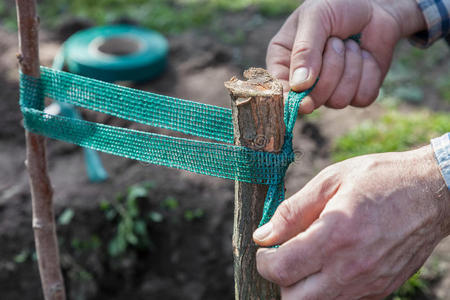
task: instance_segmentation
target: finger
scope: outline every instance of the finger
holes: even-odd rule
[[[328,40],[323,57],[323,62],[319,80],[311,94],[311,95],[314,100],[315,108],[317,108],[324,104],[331,96],[335,90],[341,78],[344,71],[345,61],[345,46],[343,40],[333,37]]]
[[[268,72],[273,76],[281,81],[285,92],[289,91],[289,79],[290,57],[293,43],[295,39],[295,35],[298,19],[298,10],[290,15],[279,31],[272,39],[269,44],[266,57],[266,63]]]
[[[307,184],[301,190],[291,197],[282,202],[269,222],[256,230],[253,236],[254,241],[261,246],[270,246],[280,244],[295,236],[310,226],[319,216],[329,199],[333,197],[339,186],[339,177],[335,175],[334,169],[328,168],[320,173]]]
[[[309,114],[313,112],[315,108],[315,103],[314,99],[310,96],[306,96],[302,101],[300,104],[299,109],[299,113],[304,114]]]
[[[364,107],[370,105],[377,98],[381,84],[382,76],[381,70],[375,59],[373,57],[368,51],[362,49],[362,57],[363,61],[362,66],[362,73],[361,78],[358,89],[354,98],[351,103],[352,106],[359,107]]]
[[[329,234],[330,227],[323,221],[317,221],[306,231],[301,233],[278,248],[262,248],[258,250],[256,255],[258,272],[265,278],[281,286],[289,286],[301,280],[306,277],[319,271],[322,267],[323,259],[322,250]]]
[[[334,299],[338,296],[337,292],[330,284],[326,274],[318,272],[297,283],[292,286],[288,287],[281,287],[281,296],[283,300],[289,300],[312,299]]]
[[[314,83],[320,71],[322,64],[322,56],[327,39],[331,36],[335,36],[344,39],[351,35],[362,31],[370,20],[372,13],[372,7],[368,1],[335,0],[337,1],[307,1],[299,7],[297,32],[292,51],[290,69],[290,84],[292,89],[296,91],[301,91],[311,87]],[[348,17],[350,12],[352,17]]]
[[[291,89],[299,92],[310,88],[314,83],[320,71],[322,63],[322,55],[326,41],[330,34],[330,26],[329,22],[323,23],[323,7],[308,3],[302,5],[299,9],[297,31],[291,55],[290,72],[290,83]]]
[[[349,40],[345,42],[346,49],[345,58],[345,63],[344,72],[340,81],[338,85],[330,98],[326,104],[329,107],[339,109],[343,108],[349,105],[351,101],[356,94],[359,84],[361,76],[362,70],[362,59],[361,50],[359,46],[354,40]]]

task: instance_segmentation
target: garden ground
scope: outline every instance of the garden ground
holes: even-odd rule
[[[55,192],[55,205],[63,271],[70,299],[233,299],[231,234],[232,229],[234,186],[231,181],[145,164],[123,158],[100,154],[111,179],[98,185],[87,181],[80,148],[61,142],[48,140],[49,169]],[[373,151],[400,150],[426,143],[429,137],[448,130],[450,105],[449,49],[441,42],[427,51],[415,50],[405,42],[399,47],[393,69],[386,82],[382,99],[369,108],[337,110],[321,109],[312,115],[300,118],[295,129],[294,147],[304,155],[290,167],[287,178],[288,195],[294,193],[323,168],[335,160]],[[228,107],[230,99],[222,83],[250,66],[264,66],[265,50],[270,39],[280,27],[285,17],[267,17],[252,9],[222,14],[209,29],[190,29],[170,35],[170,66],[165,74],[153,82],[133,87],[168,95]],[[0,171],[0,288],[2,299],[42,299],[31,226],[31,204],[24,162],[25,155],[23,131],[18,103],[17,54],[17,34],[0,26],[0,66],[3,71],[0,75]],[[408,283],[396,299],[450,299],[450,240],[445,240],[438,247],[419,276]],[[64,38],[85,23],[69,20],[52,31],[43,30],[41,34],[41,61],[49,66]],[[88,111],[83,116],[94,121],[146,130],[150,128]],[[168,130],[151,130],[155,132],[171,134]],[[440,117],[445,127],[435,122]]]

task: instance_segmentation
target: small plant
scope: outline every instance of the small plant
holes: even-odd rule
[[[23,263],[27,261],[31,254],[29,250],[27,249],[25,249],[21,251],[21,252],[16,255],[15,255],[13,259],[15,263],[19,264]]]
[[[178,208],[179,207],[179,203],[178,200],[173,197],[168,197],[161,203],[161,207],[165,208],[169,210],[174,210]]]
[[[200,208],[197,208],[193,210],[186,210],[184,213],[184,219],[189,222],[194,221],[194,220],[202,218],[204,215],[204,210]]]
[[[121,255],[125,253],[129,247],[141,249],[148,248],[151,244],[148,236],[147,227],[147,223],[150,219],[143,216],[138,205],[138,200],[148,196],[148,191],[154,184],[144,184],[131,186],[125,196],[120,195],[110,202],[102,201],[100,207],[104,212],[107,219],[113,221],[117,222],[116,234],[110,241],[108,245],[108,254],[113,257]]]

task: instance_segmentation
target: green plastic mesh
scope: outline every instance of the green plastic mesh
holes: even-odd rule
[[[156,94],[120,86],[113,84],[47,68],[41,66],[41,90],[44,95],[57,101],[100,112],[148,125],[177,131],[188,134],[233,144],[233,130],[231,109],[214,106]]]
[[[246,182],[272,185],[281,183],[289,163],[293,161],[294,155],[292,151],[278,154],[256,151],[244,147],[221,143],[200,141],[157,134],[112,126],[45,113],[41,104],[43,95],[64,103],[99,111],[142,123],[192,134],[218,140],[232,140],[232,131],[231,112],[227,109],[154,94],[118,86],[112,84],[59,71],[41,68],[41,80],[21,74],[21,105],[26,129],[32,132],[92,149],[141,161],[213,176]],[[212,122],[216,117],[218,122]],[[177,114],[169,113],[174,110]],[[229,120],[226,126],[225,120]]]
[[[232,114],[230,109],[218,107],[137,90],[48,68],[41,67],[41,78],[39,79],[21,74],[20,101],[25,128],[31,132],[96,150],[145,162],[238,181],[270,185],[266,197],[260,226],[268,222],[272,217],[279,205],[285,199],[284,176],[289,165],[294,159],[292,144],[292,134],[301,101],[314,87],[300,93],[290,91],[285,102],[284,119],[286,126],[285,141],[281,153],[277,154],[257,151],[247,148],[233,145],[233,135]],[[148,125],[172,130],[220,142],[208,142],[174,137],[101,124],[63,116],[53,115],[44,112],[44,97],[48,97],[60,102],[107,114]],[[361,34],[349,37],[359,43]]]

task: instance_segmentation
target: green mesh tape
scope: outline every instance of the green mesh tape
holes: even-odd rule
[[[149,163],[185,170],[202,174],[246,182],[270,185],[266,198],[261,225],[269,221],[278,206],[284,199],[284,176],[289,165],[294,159],[292,144],[292,134],[300,103],[305,96],[309,94],[312,88],[302,93],[290,92],[285,104],[284,119],[286,126],[285,142],[280,154],[257,151],[244,147],[232,145],[233,133],[231,110],[223,108],[132,89],[56,70],[41,67],[41,78],[39,79],[21,74],[20,99],[25,128],[31,132],[96,150]],[[173,130],[229,144],[193,140],[111,126],[67,117],[48,114],[43,111],[43,97],[48,97],[60,102],[108,114],[144,124]]]
[[[310,93],[317,83],[317,82],[309,89],[301,93],[290,91],[286,100],[285,99],[284,114],[284,120],[286,127],[286,131],[284,140],[284,144],[282,149],[282,153],[293,153],[292,145],[293,131],[296,119],[297,119],[298,111],[300,104],[304,98]],[[259,227],[270,221],[280,203],[284,200],[285,196],[284,178],[285,172],[280,174],[276,174],[276,176],[282,176],[279,184],[275,184],[270,186],[267,193],[264,205],[262,218]]]
[[[214,106],[170,97],[124,87],[85,77],[47,68],[41,66],[41,90],[45,96],[61,102],[104,113],[148,125],[178,131],[183,133],[229,143],[233,143],[233,130],[231,109]]]
[[[25,127],[32,132],[100,151],[146,162],[185,170],[208,175],[246,182],[272,185],[280,183],[287,168],[294,158],[293,151],[278,154],[256,151],[244,147],[220,143],[199,141],[122,128],[59,116],[47,114],[37,107],[39,96],[54,96],[58,101],[88,108],[94,107],[98,111],[114,111],[115,115],[131,119],[136,115],[144,123],[191,133],[202,128],[203,132],[199,136],[219,139],[220,125],[212,124],[212,130],[193,120],[183,123],[178,120],[186,120],[190,117],[213,111],[212,116],[224,109],[193,102],[166,97],[163,105],[159,101],[162,96],[133,90],[59,71],[42,68],[42,80],[21,74],[21,101]],[[136,113],[128,103],[123,103],[123,109],[111,104],[118,99],[127,100],[133,92],[146,101],[145,105],[137,105]],[[163,106],[167,110],[179,110],[176,121],[164,120],[161,112],[155,112],[152,102],[155,98],[157,107]],[[92,93],[88,87],[90,82],[95,87]],[[213,117],[204,115],[202,121]],[[159,117],[151,116],[158,113]],[[128,94],[122,95],[123,90]]]

